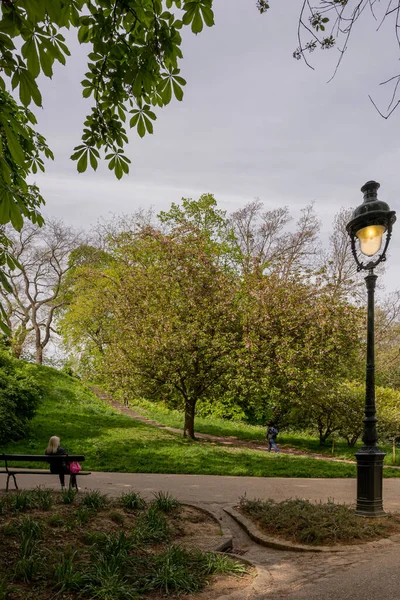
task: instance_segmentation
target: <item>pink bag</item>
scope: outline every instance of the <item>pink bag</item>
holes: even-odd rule
[[[81,464],[80,466],[79,462],[71,462],[69,465],[69,469],[71,474],[75,474],[79,473],[82,469]]]

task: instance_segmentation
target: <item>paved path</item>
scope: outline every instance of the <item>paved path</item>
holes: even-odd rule
[[[244,494],[251,498],[271,498],[277,500],[299,497],[315,501],[331,499],[339,503],[354,503],[356,496],[356,479],[270,478],[202,475],[156,474],[146,474],[94,472],[90,476],[80,477],[79,484],[83,488],[98,489],[111,495],[116,495],[132,489],[139,491],[149,498],[155,490],[168,491],[182,502],[198,502],[232,506]],[[400,478],[384,479],[384,508],[390,512],[400,512]],[[58,489],[58,476],[38,477],[34,475],[23,475],[18,480],[19,487],[30,488],[42,485]],[[6,477],[0,474],[0,489],[4,489]]]

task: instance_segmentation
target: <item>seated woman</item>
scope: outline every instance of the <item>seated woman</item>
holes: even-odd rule
[[[61,461],[60,460],[52,461],[51,458],[48,461],[50,465],[50,472],[57,475],[58,473],[62,489],[65,489],[65,474],[70,474],[70,480],[69,487],[77,489],[76,475],[71,473],[70,472],[69,464],[67,460],[67,453],[64,448],[60,447],[60,438],[56,436],[52,436],[49,441],[48,446],[45,451],[45,454],[49,456],[54,455],[65,455],[66,459]]]

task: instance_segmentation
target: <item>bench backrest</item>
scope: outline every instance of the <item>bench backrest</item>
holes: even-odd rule
[[[68,462],[85,462],[85,455],[74,455],[70,454],[66,455],[59,454],[55,455],[34,455],[12,454],[4,454],[0,453],[0,461],[21,462],[46,462],[50,460],[53,461],[64,461],[67,459]]]

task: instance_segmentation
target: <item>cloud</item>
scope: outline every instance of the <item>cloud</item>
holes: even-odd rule
[[[58,68],[52,81],[43,81],[45,109],[39,113],[39,125],[56,154],[56,162],[48,166],[48,174],[37,178],[47,199],[47,212],[73,223],[86,226],[110,212],[128,212],[153,204],[157,212],[183,196],[196,197],[205,191],[214,193],[222,207],[230,213],[257,196],[270,208],[287,204],[296,216],[303,206],[313,200],[327,236],[335,213],[341,206],[355,206],[363,200],[359,188],[370,178],[382,183],[381,196],[395,209],[399,198],[398,168],[400,153],[398,142],[400,110],[387,122],[380,118],[367,98],[370,92],[380,101],[378,84],[395,70],[397,56],[391,35],[384,30],[376,35],[373,19],[361,21],[335,79],[327,84],[338,56],[336,50],[314,53],[315,72],[291,57],[297,44],[296,33],[299,3],[273,3],[267,14],[261,16],[249,0],[237,0],[228,4],[215,2],[216,26],[196,36],[185,30],[184,39],[182,73],[188,82],[183,103],[174,102],[159,113],[154,135],[140,139],[132,130],[127,151],[132,161],[131,175],[119,183],[103,164],[96,173],[77,174],[69,159],[73,146],[79,143],[82,121],[91,104],[81,98],[80,82],[85,71],[85,46],[79,46],[70,33],[68,40],[73,52],[66,68]],[[385,281],[394,290],[400,273],[400,224],[394,233]]]

